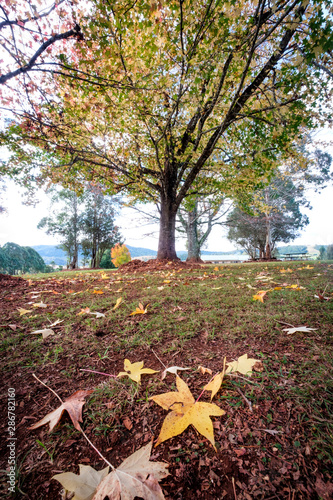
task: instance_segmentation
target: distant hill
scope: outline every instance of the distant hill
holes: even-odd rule
[[[44,260],[47,265],[53,262],[57,265],[62,266],[67,266],[67,260],[65,252],[53,245],[38,245],[32,247],[39,253]],[[137,247],[126,245],[130,252],[132,259],[140,257],[156,257],[157,251],[142,247]],[[244,252],[241,250],[235,250],[231,252],[221,252],[207,251],[203,250],[201,255],[224,255],[232,253],[237,254],[241,254]],[[187,251],[181,251],[176,253],[180,259],[185,260],[187,257]],[[82,258],[82,254],[79,254],[79,263]]]

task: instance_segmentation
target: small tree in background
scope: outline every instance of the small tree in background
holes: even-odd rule
[[[326,258],[329,260],[333,260],[333,244],[329,245],[328,245],[326,249]]]
[[[111,260],[115,267],[119,267],[119,266],[128,262],[131,261],[131,257],[130,253],[128,249],[125,245],[120,245],[118,242],[111,250]]]
[[[114,269],[115,267],[115,266],[111,260],[111,250],[110,248],[106,250],[105,250],[101,259],[99,266],[104,269]]]

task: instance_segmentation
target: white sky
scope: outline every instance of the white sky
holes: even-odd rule
[[[49,198],[44,192],[40,191],[38,197],[41,201],[35,207],[22,205],[22,191],[17,188],[14,183],[7,183],[7,190],[3,196],[4,204],[7,208],[8,214],[0,214],[0,246],[10,241],[23,246],[42,245],[55,245],[60,242],[57,238],[46,235],[44,231],[37,229],[37,225],[41,218],[49,214]],[[333,244],[333,186],[325,188],[320,194],[312,194],[311,201],[314,209],[306,211],[311,223],[305,228],[300,237],[294,240],[293,244],[306,244],[310,245]],[[158,225],[146,225],[140,216],[130,209],[124,209],[123,214],[116,220],[127,244],[138,247],[143,247],[157,251],[158,241]],[[209,238],[207,250],[214,251],[228,251],[234,249],[235,245],[226,239],[226,230],[217,225],[213,230]],[[176,247],[178,251],[185,250],[185,239],[178,239]],[[153,233],[153,236],[144,236],[149,233]]]
[[[7,214],[0,214],[0,246],[10,241],[23,246],[44,245],[57,245],[60,241],[55,237],[47,236],[44,231],[37,229],[37,225],[42,217],[49,215],[49,198],[41,189],[36,197],[41,201],[34,207],[22,205],[23,191],[12,182],[7,182],[7,190],[2,196],[3,204],[7,209]],[[309,197],[313,210],[301,210],[309,216],[310,223],[303,231],[300,237],[294,240],[292,244],[311,245],[322,245],[333,244],[333,184],[318,193],[310,193]],[[157,250],[158,244],[158,225],[146,225],[141,216],[131,209],[123,209],[122,214],[116,221],[125,240],[125,244]],[[215,226],[208,240],[207,250],[214,251],[229,251],[235,249],[235,244],[230,242],[226,237],[227,230],[219,226]],[[320,138],[327,141],[333,138],[333,130],[327,130],[320,132]],[[185,250],[185,238],[179,238],[176,244],[176,251]],[[333,155],[333,148],[331,147],[326,150]]]

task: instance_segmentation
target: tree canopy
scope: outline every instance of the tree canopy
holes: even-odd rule
[[[98,0],[93,0],[78,10],[84,39],[69,53],[56,54],[56,60],[65,66],[66,71],[45,83],[47,99],[30,92],[29,99],[16,113],[17,125],[13,125],[4,139],[16,154],[12,162],[22,169],[37,165],[55,182],[69,183],[80,178],[97,179],[116,191],[124,189],[134,198],[158,202],[160,213],[160,232],[158,258],[175,258],[175,223],[177,211],[185,197],[225,186],[226,179],[236,185],[239,179],[268,179],[276,165],[291,154],[293,140],[302,130],[323,123],[330,115],[327,99],[329,93],[328,80],[331,76],[329,54],[333,46],[332,20],[328,14],[332,0],[304,0],[212,1],[200,0],[160,2],[140,0],[131,6],[121,0],[110,3]],[[84,81],[73,77],[73,72],[85,74]]]

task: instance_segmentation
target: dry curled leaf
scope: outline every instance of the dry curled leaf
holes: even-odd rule
[[[167,373],[177,374],[178,371],[190,370],[190,368],[184,368],[176,366],[166,368],[162,373],[161,378],[162,381],[166,377]]]
[[[204,367],[200,365],[198,367],[198,372],[199,370],[202,375],[203,375],[207,374],[212,375],[212,370],[209,368]]]
[[[48,423],[49,423],[49,431],[51,431],[60,421],[64,411],[67,411],[72,421],[74,426],[77,430],[81,430],[80,423],[78,422],[82,422],[82,408],[85,402],[84,398],[93,392],[92,390],[81,390],[77,391],[64,401],[60,407],[48,414],[42,419],[28,429],[35,429]]]
[[[157,373],[157,371],[147,368],[143,368],[144,361],[132,363],[127,359],[124,359],[124,368],[125,372],[121,372],[116,376],[119,377],[127,376],[139,384],[141,383],[141,375],[144,374],[150,374]]]
[[[190,425],[193,425],[198,432],[208,439],[215,449],[214,434],[213,425],[210,416],[221,416],[226,413],[215,404],[197,401],[195,401],[186,383],[177,375],[176,382],[178,392],[170,392],[154,396],[149,398],[166,410],[172,410],[166,417],[164,421],[158,438],[155,447],[164,441],[180,434]]]
[[[115,307],[114,305],[113,310],[116,310],[120,305],[122,301],[122,297],[119,297],[116,302]]]
[[[209,391],[211,391],[211,401],[213,398],[219,390],[222,384],[225,373],[226,356],[224,359],[222,372],[216,374],[212,380],[204,387],[204,390]]]
[[[105,477],[99,485],[95,494],[92,500],[103,500],[107,498],[114,500],[132,500],[137,497],[143,498],[145,500],[164,500],[165,498],[158,482],[170,474],[167,470],[168,464],[161,462],[152,462],[149,460],[151,452],[152,443],[149,444],[141,448],[124,460],[120,466]]]

